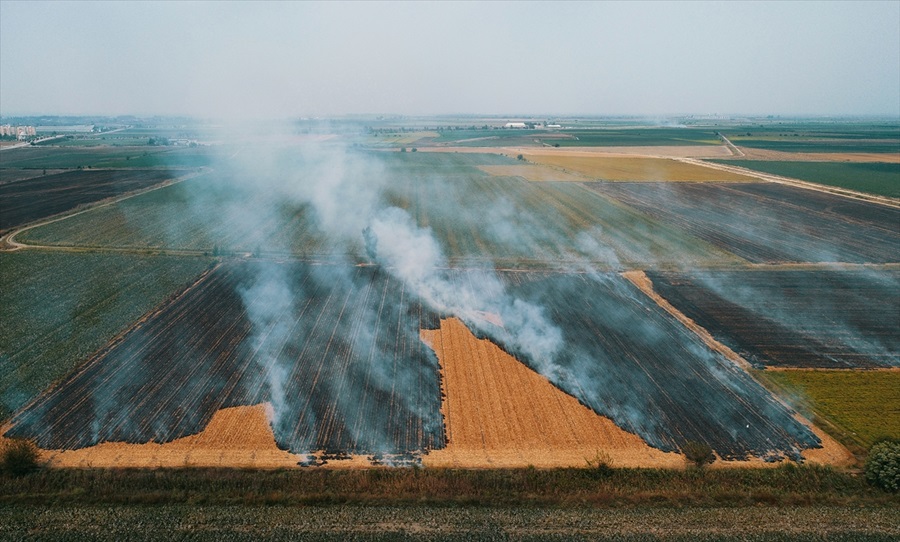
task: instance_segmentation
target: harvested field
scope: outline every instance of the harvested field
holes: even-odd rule
[[[588,177],[595,180],[614,181],[752,181],[757,179],[752,176],[728,172],[667,158],[629,157],[611,157],[569,154],[561,155],[553,153],[522,152],[528,161],[560,168],[567,172],[571,171]]]
[[[835,195],[771,183],[584,183],[585,187],[633,207],[664,225],[695,236],[721,249],[754,263],[807,262],[886,263],[900,261],[900,209],[841,197]]]
[[[635,433],[655,448],[665,451],[677,451],[690,440],[708,443],[723,459],[742,459],[750,455],[772,459],[788,455],[797,457],[802,449],[819,447],[819,439],[805,426],[794,419],[793,414],[734,363],[709,350],[701,340],[619,275],[573,275],[520,272],[502,275],[515,299],[542,307],[545,315],[561,333],[559,349],[551,359],[535,359],[517,346],[519,340],[506,329],[472,320],[481,337],[487,337],[517,358],[546,375],[553,384],[628,432]]]
[[[456,318],[441,321],[441,329],[422,332],[423,340],[435,350],[440,361],[445,400],[443,410],[448,442],[444,449],[431,451],[422,461],[427,466],[466,467],[556,467],[567,466],[582,467],[602,453],[616,467],[658,466],[679,467],[684,464],[682,456],[653,449],[638,437],[619,428],[610,419],[600,416],[551,384],[545,377],[533,371],[488,340],[478,339]]]
[[[550,167],[538,165],[523,165],[519,166],[479,166],[479,169],[493,176],[520,177],[529,181],[544,182],[548,181],[561,182],[573,182],[585,180],[582,176],[576,175],[558,170]]]
[[[152,186],[173,178],[173,173],[163,170],[106,170],[88,171],[81,170],[30,178],[14,182],[0,184],[0,234],[15,227],[73,209],[80,205],[93,202],[132,191]]]
[[[688,317],[754,365],[764,367],[851,368],[900,367],[900,273],[896,270],[800,270],[715,271],[687,273],[647,272],[657,292]]]
[[[510,335],[514,322],[484,312],[467,314],[468,325],[545,376],[534,374],[488,341],[475,339],[458,321],[439,322],[438,317],[377,268],[251,262],[224,265],[94,357],[85,366],[15,415],[6,436],[33,438],[44,449],[75,450],[103,443],[164,444],[200,433],[223,408],[271,402],[275,442],[279,449],[298,454],[320,453],[316,463],[371,454],[372,463],[418,461],[421,453],[436,465],[578,465],[604,451],[619,465],[673,465],[676,451],[691,439],[707,443],[724,459],[766,458],[769,462],[819,446],[821,440],[737,366],[709,350],[701,341],[619,275],[574,275],[513,272],[500,274],[511,296],[544,312],[561,334],[559,348],[550,359],[535,359],[522,346],[521,335]],[[444,359],[447,433],[453,446],[446,451],[437,358],[421,339],[420,332]],[[446,277],[467,291],[479,292],[483,271],[453,271]],[[218,461],[216,452],[189,452],[192,461]],[[169,449],[149,446],[140,454],[158,459]],[[94,448],[115,455],[122,445]],[[207,436],[181,442],[196,446]]]
[[[451,265],[554,268],[569,262],[591,262],[606,268],[620,263],[628,265],[687,261],[702,265],[738,259],[689,234],[668,228],[639,212],[575,183],[531,183],[515,177],[491,177],[479,167],[522,166],[521,162],[501,156],[477,154],[400,153],[394,152],[366,155],[382,168],[380,174],[389,179],[384,196],[387,203],[406,210],[421,228],[430,228],[440,243]],[[322,230],[308,205],[286,203],[276,190],[264,193],[220,175],[205,175],[58,222],[23,232],[15,241],[40,245],[145,249],[151,247],[205,251],[261,251],[268,254],[289,254],[321,261],[344,261],[348,256],[363,261],[367,259],[359,229],[351,230],[347,238],[336,239]],[[250,230],[239,228],[225,218],[248,207],[272,207],[274,211],[265,213]],[[481,222],[462,220],[460,210],[489,209],[495,220]]]
[[[252,406],[241,406],[222,409],[214,414],[207,425],[201,432],[163,444],[155,443],[133,444],[118,442],[106,442],[83,449],[42,452],[42,458],[54,467],[152,468],[161,467],[213,467],[222,466],[248,468],[278,468],[295,467],[301,457],[277,448],[271,424],[273,413],[269,404],[260,404]]]
[[[443,446],[437,358],[419,339],[419,329],[437,327],[438,319],[406,294],[402,286],[374,269],[261,263],[225,265],[108,348],[13,418],[13,427],[6,435],[33,438],[44,449],[78,449],[104,442],[165,443],[200,432],[222,408],[271,402],[274,410],[274,433],[279,448],[293,452],[405,453]],[[292,298],[288,291],[302,292],[302,297]]]

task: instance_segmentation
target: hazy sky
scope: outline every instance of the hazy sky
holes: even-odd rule
[[[707,114],[900,115],[900,1],[869,2],[529,3],[330,3],[25,2],[0,0],[0,114],[183,114],[199,116],[274,117],[360,113],[441,114]]]

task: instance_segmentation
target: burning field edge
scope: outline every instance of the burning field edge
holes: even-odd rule
[[[612,467],[682,469],[687,464],[682,453],[657,451],[636,435],[623,430],[608,418],[600,416],[507,353],[491,341],[477,338],[460,319],[442,319],[438,330],[421,330],[421,340],[437,354],[440,364],[442,397],[441,412],[448,434],[445,448],[395,456],[316,452],[297,454],[278,448],[273,430],[273,411],[270,403],[221,408],[200,432],[165,443],[104,442],[76,450],[39,450],[42,463],[54,468],[141,468],[216,467],[270,469],[309,467],[336,469],[420,465],[432,468],[557,468],[590,467],[602,462]],[[655,293],[647,276],[639,271],[622,275],[704,340],[712,348],[746,369],[747,362],[718,342]],[[813,465],[852,466],[855,458],[842,445],[798,414],[796,419],[811,429],[822,442],[822,448],[803,450],[803,459]],[[766,462],[763,458],[753,457],[741,461],[716,459],[712,468],[775,467],[785,462]],[[0,435],[0,447],[10,440]],[[3,427],[1,435],[11,429],[9,425]]]

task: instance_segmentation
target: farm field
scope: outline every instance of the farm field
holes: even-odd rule
[[[735,259],[692,235],[667,229],[645,215],[571,183],[531,183],[517,177],[493,177],[478,168],[522,165],[519,161],[496,155],[439,153],[376,153],[364,155],[390,184],[383,190],[386,203],[407,210],[421,228],[430,228],[438,238],[449,262],[454,265],[492,265],[506,267],[574,265],[584,261],[607,267],[623,264],[689,261],[708,264]],[[210,253],[216,246],[224,250],[285,254],[328,261],[365,257],[359,229],[348,229],[348,238],[330,239],[316,222],[306,203],[293,203],[276,189],[261,192],[241,184],[236,177],[208,175],[123,201],[67,220],[26,231],[16,241],[41,245],[131,248],[164,247]],[[472,209],[488,205],[496,219],[483,224],[460,219],[459,209]],[[245,228],[234,227],[241,220],[250,224]],[[253,208],[267,209],[254,217]]]
[[[127,176],[193,174],[192,178],[19,233],[16,242],[53,246],[53,252],[28,247],[0,255],[5,279],[24,288],[6,295],[12,311],[27,312],[59,269],[86,265],[58,285],[64,293],[96,307],[84,326],[96,326],[94,343],[64,327],[67,310],[36,324],[9,320],[0,337],[25,341],[0,350],[23,353],[4,360],[4,436],[34,438],[54,466],[171,467],[182,466],[272,468],[327,465],[335,469],[395,465],[443,467],[583,467],[600,460],[619,466],[682,468],[687,443],[708,444],[722,466],[778,465],[788,459],[845,466],[852,455],[792,410],[787,384],[766,389],[768,372],[756,378],[618,273],[645,270],[660,296],[756,366],[897,368],[897,303],[900,210],[720,171],[695,163],[644,156],[592,156],[573,150],[474,149],[481,152],[400,152],[365,149],[306,133],[227,147],[173,148],[132,156],[112,147],[81,149]],[[102,263],[113,257],[158,263],[180,280],[110,268]],[[39,164],[5,167],[1,190],[38,181]],[[830,416],[799,403],[798,412],[837,427]],[[79,169],[56,174],[65,178],[114,172]],[[432,257],[424,263],[393,260],[384,255]],[[371,238],[380,220],[391,226]],[[595,176],[623,181],[586,183]],[[8,276],[6,261],[23,268]],[[46,266],[47,275],[24,272]]]
[[[867,123],[853,122],[765,122],[753,125],[724,126],[720,131],[726,135],[732,143],[740,147],[800,153],[900,153],[900,125],[894,120]]]
[[[897,262],[900,257],[900,209],[772,183],[584,183],[585,187],[639,210],[666,227],[686,232],[752,263],[816,262],[887,263]]]
[[[437,327],[436,317],[385,275],[369,268],[260,263],[223,266],[89,361],[28,408],[16,415],[8,435],[32,438],[44,449],[77,449],[107,441],[133,443],[164,443],[200,432],[220,409],[269,402],[274,409],[272,423],[279,448],[297,453],[322,452],[329,454],[410,454],[444,445],[436,356],[419,340],[419,330]],[[303,292],[299,298],[284,297],[290,291]]]
[[[562,146],[596,146],[600,147],[609,146],[672,146],[717,145],[722,144],[713,129],[706,128],[640,127],[624,127],[620,128],[565,130],[561,132],[573,137],[570,139],[557,141]]]
[[[492,502],[489,506],[447,506],[444,500],[438,505],[401,503],[346,506],[292,506],[208,504],[204,503],[171,503],[141,506],[74,504],[3,505],[0,509],[0,535],[18,536],[24,532],[39,540],[89,539],[98,541],[130,539],[218,541],[224,539],[239,541],[300,541],[341,540],[351,542],[381,540],[426,541],[481,541],[549,539],[558,540],[589,540],[597,542],[639,541],[678,542],[689,540],[736,542],[750,539],[804,542],[827,540],[890,540],[900,534],[895,521],[896,508],[892,505],[870,506],[836,505],[744,506],[643,506],[639,507],[531,506]],[[137,529],[145,525],[165,525],[168,529]]]
[[[0,172],[7,168],[60,169],[110,167],[110,163],[128,162],[123,167],[131,166],[130,161],[140,158],[147,163],[149,155],[165,152],[163,149],[143,146],[114,148],[108,147],[70,148],[61,148],[49,146],[33,146],[3,151],[0,155]],[[140,164],[133,167],[142,167]],[[152,164],[157,165],[158,161]]]
[[[709,168],[698,165],[665,158],[631,157],[607,157],[533,153],[527,151],[522,154],[530,161],[559,168],[586,176],[585,180],[610,181],[755,181],[754,177]]]
[[[629,432],[636,434],[662,452],[679,450],[689,441],[705,442],[723,459],[742,459],[750,455],[775,458],[798,455],[802,449],[819,447],[819,439],[766,391],[737,366],[707,348],[701,340],[619,275],[517,273],[504,274],[511,297],[543,307],[547,318],[561,333],[560,350],[550,359],[536,359],[509,328],[476,323],[476,335],[489,338],[513,356],[547,376],[553,384]]]
[[[604,458],[616,466],[647,466],[680,467],[684,459],[678,454],[664,453],[649,446],[640,437],[622,430],[610,419],[598,415],[572,397],[552,385],[546,378],[531,370],[490,341],[476,338],[459,319],[443,319],[438,330],[422,330],[423,340],[437,353],[440,363],[445,400],[442,408],[447,434],[446,448],[431,451],[422,461],[427,466],[462,467],[558,467],[562,466],[585,467],[602,452]]]
[[[895,153],[900,152],[900,135],[896,132],[881,134],[872,134],[883,138],[873,139],[833,137],[813,138],[798,137],[794,138],[782,137],[759,137],[727,136],[736,146],[797,153]]]
[[[115,254],[63,253],[28,250],[0,254],[0,420],[4,420],[54,382],[65,376],[139,318],[192,281],[205,270],[212,260],[200,258],[177,258]]]
[[[60,173],[0,184],[0,205],[3,211],[0,221],[0,234],[7,232],[16,227],[74,209],[79,206],[129,192],[146,188],[174,179],[178,175],[166,170],[78,170]]]
[[[204,431],[217,412],[230,407],[271,403],[274,438],[280,449],[307,456],[316,464],[366,454],[370,462],[423,460],[426,464],[477,465],[480,458],[497,465],[570,465],[590,459],[605,443],[612,458],[624,465],[680,465],[678,456],[661,453],[680,450],[688,441],[707,442],[723,459],[744,459],[751,455],[773,461],[819,447],[821,439],[744,372],[709,349],[621,277],[511,272],[500,276],[518,303],[541,303],[551,322],[562,334],[561,349],[550,359],[535,359],[510,320],[501,327],[468,314],[469,325],[504,349],[476,339],[459,323],[444,323],[401,285],[376,268],[250,262],[224,265],[122,337],[13,418],[7,436],[32,438],[46,450],[76,450],[105,442],[166,443]],[[548,406],[568,414],[568,423],[551,430],[548,414],[515,407],[524,398],[544,397]],[[486,271],[456,271],[447,276],[462,291],[477,291]],[[101,444],[94,462],[129,449]],[[503,318],[517,318],[486,298],[484,309]],[[446,378],[443,419],[437,352]],[[484,380],[458,376],[472,370],[495,375]],[[508,353],[547,376],[548,380],[520,366]],[[84,462],[84,455],[62,455],[58,461]],[[303,291],[302,298],[281,298],[286,291]]]
[[[900,198],[900,163],[866,162],[845,163],[841,162],[766,161],[751,160],[714,160],[717,162],[771,174],[789,177],[817,183],[885,196]]]
[[[812,419],[823,420],[826,428],[847,444],[867,449],[879,438],[900,439],[900,369],[887,371],[803,370],[784,370],[766,371],[762,378],[764,382],[774,382],[774,389],[780,388],[783,395],[796,402],[795,407],[807,414]]]
[[[900,367],[900,299],[896,294],[900,286],[900,270],[864,269],[841,270],[715,271],[683,273],[647,272],[656,291],[688,317],[754,365],[762,367],[855,368]]]

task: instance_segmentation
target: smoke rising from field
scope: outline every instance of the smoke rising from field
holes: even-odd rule
[[[426,388],[427,400],[421,400],[424,375],[437,373],[437,358],[428,349],[420,357],[418,302],[429,312],[420,325],[436,326],[433,315],[458,316],[479,336],[491,339],[580,401],[663,449],[677,449],[682,441],[666,425],[682,427],[700,441],[709,426],[709,441],[741,442],[726,449],[737,455],[762,442],[770,419],[782,419],[785,413],[773,411],[745,422],[740,401],[759,401],[760,413],[771,407],[759,397],[766,393],[747,379],[729,372],[717,355],[659,315],[659,309],[614,273],[640,262],[647,266],[691,263],[679,254],[662,254],[658,247],[629,246],[630,240],[652,239],[656,232],[640,222],[633,238],[623,234],[635,219],[615,205],[608,206],[615,220],[573,208],[579,198],[598,197],[587,190],[534,186],[512,178],[485,180],[467,170],[474,159],[448,155],[435,162],[429,156],[358,150],[336,141],[274,139],[228,143],[214,157],[209,174],[176,187],[180,212],[166,215],[164,242],[209,251],[250,261],[230,267],[244,275],[237,292],[250,328],[245,343],[254,374],[248,399],[271,401],[278,444],[299,451],[315,451],[322,422],[334,414],[316,404],[326,394],[339,413],[386,408],[378,417],[395,423],[399,412],[413,413],[424,432],[440,442],[439,388]],[[329,421],[329,434],[340,434],[352,449],[388,453],[396,451],[396,425],[373,427],[354,413]],[[498,271],[503,265],[529,259],[579,278]],[[679,363],[694,363],[713,392],[698,401],[692,384],[676,372]],[[304,311],[315,297],[333,321],[326,325]],[[704,423],[684,423],[683,407],[698,402]],[[806,437],[793,425],[777,446],[783,450]],[[135,205],[134,229],[147,223],[146,210]],[[321,362],[335,370],[308,374],[308,365]],[[299,270],[285,262],[299,257],[307,261]],[[663,377],[642,367],[653,359]],[[422,367],[398,366],[398,357]],[[384,408],[372,398],[393,398]],[[538,204],[560,194],[553,206]]]
[[[250,338],[253,360],[259,368],[268,390],[268,396],[273,408],[273,426],[280,429],[285,408],[285,386],[290,361],[282,358],[282,346],[290,340],[291,323],[296,312],[295,295],[282,267],[271,265],[264,265],[259,267],[253,282],[249,287],[237,289],[253,327],[253,333]]]

